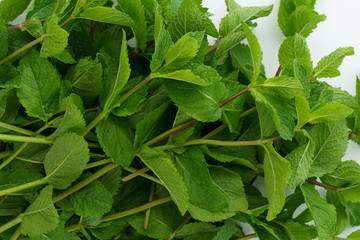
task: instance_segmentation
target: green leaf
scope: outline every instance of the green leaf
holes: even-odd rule
[[[295,124],[291,112],[291,107],[288,100],[273,94],[265,89],[257,88],[252,88],[251,93],[254,98],[257,102],[264,103],[270,112],[273,121],[281,137],[286,140],[291,140],[295,129]],[[265,126],[261,126],[262,130],[268,128],[269,123],[264,122]]]
[[[61,77],[56,68],[46,59],[40,58],[39,53],[31,49],[20,61],[19,68],[21,75],[20,87],[17,91],[17,95],[21,103],[25,108],[28,115],[39,118],[46,121],[58,112],[59,106],[59,100],[61,85],[60,81]]]
[[[205,30],[205,33],[213,37],[218,37],[218,33],[213,23],[206,14],[203,13],[201,7],[200,3],[192,0],[182,0],[179,7],[178,6],[176,13],[172,17],[168,25],[168,30],[171,35],[173,40],[175,41],[179,39],[184,35],[190,32],[203,31]]]
[[[15,120],[19,113],[18,113],[20,105],[19,101],[16,95],[16,89],[11,88],[9,87],[10,88],[5,88],[0,90],[0,121],[12,124]]]
[[[298,33],[307,38],[311,32],[317,27],[317,24],[325,20],[327,16],[323,15],[319,15],[314,9],[314,4],[310,4],[309,1],[293,1],[281,0],[278,16],[278,23],[283,33],[286,37],[292,36]]]
[[[183,36],[172,46],[171,46],[165,56],[165,64],[161,69],[162,71],[171,72],[180,68],[185,65],[192,59],[196,56],[199,47],[198,43],[196,39],[195,39],[188,34]]]
[[[118,3],[121,10],[127,14],[133,20],[134,24],[132,27],[132,29],[134,33],[136,41],[136,48],[143,50],[141,51],[145,51],[146,46],[148,29],[147,28],[147,23],[145,19],[145,12],[144,7],[141,2],[140,0],[134,0],[130,1],[126,0],[117,0]]]
[[[119,25],[126,26],[134,26],[134,22],[132,18],[126,13],[109,7],[98,6],[96,7],[88,8],[86,9],[78,15],[75,17],[78,18],[92,20],[94,21],[106,23]]]
[[[333,204],[328,204],[325,200],[321,198],[319,192],[311,185],[306,183],[300,186],[304,196],[305,202],[309,209],[312,215],[317,229],[318,235],[319,240],[327,240],[333,238],[336,230],[336,210]],[[326,219],[326,221],[323,220]]]
[[[110,76],[104,78],[104,92],[100,99],[103,104],[105,110],[111,109],[119,98],[119,95],[122,89],[128,81],[130,75],[131,69],[130,70],[129,60],[127,52],[127,47],[126,34],[123,30],[123,36],[120,54],[120,58],[116,77],[114,79]]]
[[[257,82],[257,79],[260,73],[260,69],[262,57],[262,54],[259,42],[258,42],[257,38],[252,32],[246,23],[243,22],[242,25],[244,31],[250,47],[250,50],[253,68],[253,72],[250,79],[249,79],[251,83],[253,83]]]
[[[311,240],[315,238],[317,236],[316,231],[312,226],[304,225],[294,221],[292,220],[288,220],[290,221],[287,221],[282,225],[285,229],[291,240]],[[314,230],[315,230],[315,234],[314,235]]]
[[[155,49],[152,58],[150,66],[151,71],[154,72],[159,69],[162,65],[165,59],[166,55],[169,50],[173,45],[173,42],[172,42],[170,33],[165,29],[162,18],[159,13],[158,8],[155,16],[154,31]]]
[[[103,86],[102,79],[102,75],[103,73],[101,64],[95,60],[94,62],[91,58],[87,57],[88,58],[81,58],[74,67],[69,69],[65,77],[65,79],[70,81],[74,92],[81,96],[98,96],[102,91]]]
[[[324,175],[321,179],[323,182],[331,186],[338,187],[348,184],[356,183],[360,184],[360,165],[356,162],[352,160],[347,160],[349,161],[344,161],[340,163],[334,171],[328,174]]]
[[[7,189],[38,180],[42,178],[42,174],[30,169],[21,167],[18,167],[12,170],[2,171],[1,170],[0,177],[0,189],[5,190],[3,189]],[[20,195],[34,192],[34,189],[30,189],[28,190],[24,190],[16,194]]]
[[[54,58],[66,64],[75,64],[77,62],[73,57],[70,52],[66,49],[61,53],[57,54],[54,55]]]
[[[313,70],[313,64],[311,58],[310,52],[307,45],[306,39],[302,36],[297,33],[293,36],[289,37],[285,39],[280,47],[278,56],[279,60],[282,70],[286,72],[289,71],[294,71],[294,61],[297,61],[306,71],[309,76]]]
[[[120,166],[119,166],[106,173],[101,179],[101,182],[104,186],[108,192],[110,192],[114,197],[118,191],[122,184],[121,177],[122,179],[122,171]]]
[[[301,92],[301,95],[307,99],[310,97],[310,82],[309,80],[311,72],[307,72],[305,68],[296,60],[294,60],[294,77],[298,79],[301,83],[303,88]]]
[[[8,31],[6,30],[6,26],[4,21],[1,18],[0,21],[0,47],[1,45],[0,53],[0,59],[2,59],[6,57],[8,53]]]
[[[61,121],[57,129],[53,134],[52,137],[55,138],[66,132],[71,132],[79,134],[85,129],[86,124],[83,116],[82,109],[77,106],[76,101],[80,101],[81,105],[83,103],[82,102],[80,98],[76,95],[72,94],[65,99],[66,103],[66,107],[64,116]]]
[[[288,185],[290,189],[294,189],[298,186],[305,182],[309,173],[310,168],[313,161],[315,146],[314,142],[307,132],[304,130],[300,130],[302,131],[296,133],[303,139],[299,146],[293,150],[288,154],[284,157],[290,162],[292,171],[289,181]]]
[[[239,211],[243,211],[248,209],[248,204],[245,193],[244,187],[241,176],[235,172],[220,166],[210,166],[209,168],[210,174],[217,187],[226,195],[229,206],[224,208],[223,211],[228,212],[232,212],[234,213]]]
[[[18,216],[22,219],[21,229],[21,233],[27,235],[31,237],[46,233],[56,228],[59,223],[59,217],[57,211],[54,206],[52,202],[52,187],[47,185],[40,193],[33,203],[28,207],[24,213]]]
[[[110,211],[113,203],[113,199],[111,194],[104,186],[100,181],[95,181],[81,189],[73,194],[69,196],[70,206],[71,204],[72,209],[77,215],[85,217],[92,216],[96,216],[100,215],[101,216]]]
[[[68,187],[75,180],[80,176],[83,170],[84,170],[89,159],[89,152],[87,144],[83,137],[73,133],[64,133],[55,140],[54,143],[47,154],[44,161],[44,166],[46,174],[46,178],[48,183],[58,189],[64,189]]]
[[[198,86],[193,84],[177,81],[172,82],[165,82],[166,87],[168,91],[170,97],[175,104],[183,111],[188,115],[200,121],[206,122],[210,122],[215,121],[221,118],[222,112],[220,108],[220,103],[224,98],[226,94],[227,90],[223,83],[217,81],[207,86]]]
[[[54,7],[58,4],[57,1],[49,0],[35,0],[32,4],[26,16],[27,21],[29,18],[45,19],[51,15]]]
[[[308,101],[302,96],[298,95],[299,96],[295,96],[295,102],[297,114],[297,121],[296,128],[300,129],[303,126],[309,121],[310,109]]]
[[[273,8],[273,4],[268,6],[250,7],[246,7],[236,8],[230,11],[228,15],[222,19],[220,25],[219,30],[220,36],[224,37],[237,31],[241,31],[242,29],[242,22],[249,24],[251,20],[253,20],[262,17],[268,16],[271,12]]]
[[[337,121],[345,118],[355,111],[351,108],[343,104],[337,103],[325,103],[325,104],[318,108],[310,112],[308,122],[312,123],[313,124],[320,123],[328,121]]]
[[[57,16],[53,15],[51,17],[47,18],[47,19],[44,24],[45,33],[40,54],[41,57],[45,58],[58,54],[62,53],[68,45],[68,41],[69,33],[63,29],[58,25],[59,18]]]
[[[349,235],[346,239],[347,240],[356,240],[360,239],[360,230],[358,230],[354,232]]]
[[[290,98],[294,98],[295,96],[299,94],[302,88],[300,81],[295,78],[286,76],[280,76],[278,77],[270,78],[265,81],[264,83],[256,85],[256,87],[260,87],[265,88],[269,91],[272,92],[278,96],[290,99]]]
[[[15,19],[22,13],[26,10],[31,0],[2,0],[0,3],[0,18],[4,19],[6,23],[14,20]]]
[[[175,203],[167,203],[160,206],[157,206],[151,209],[147,230],[144,230],[144,223],[145,215],[144,213],[140,214],[129,220],[129,224],[137,230],[137,232],[152,238],[159,239],[167,239],[175,228],[180,224],[183,218],[177,210]]]
[[[188,148],[186,152],[175,156],[175,165],[183,179],[188,190],[189,200],[190,203],[201,208],[206,209],[210,211],[217,211],[223,208],[228,206],[226,197],[224,193],[218,189],[211,178],[205,159],[203,155],[199,149],[195,148]]]
[[[137,148],[142,144],[151,139],[154,130],[156,130],[156,125],[155,123],[159,122],[159,121],[169,107],[170,106],[170,102],[166,102],[151,112],[144,116],[143,120],[138,123],[137,126],[137,130],[135,136],[134,144],[135,148]]]
[[[183,238],[190,237],[190,239],[192,240],[191,237],[193,237],[199,235],[201,235],[197,237],[202,237],[200,236],[209,232],[212,232],[217,230],[217,227],[214,225],[209,223],[199,222],[191,222],[193,223],[188,223],[183,226],[176,234],[176,237],[179,238]]]
[[[350,56],[354,54],[354,48],[352,47],[341,47],[336,50],[330,54],[322,58],[318,63],[314,70],[314,72],[312,76],[312,79],[320,78],[335,77],[339,76],[340,74],[339,70],[338,69],[340,65],[341,65],[343,60],[346,56]]]
[[[196,75],[190,70],[180,70],[169,73],[162,74],[160,73],[153,73],[151,76],[154,78],[159,78],[172,79],[176,80],[190,83],[202,86],[204,86],[208,85],[208,82]]]
[[[169,137],[168,144],[171,144],[179,146],[183,145],[193,134],[195,130],[196,126],[196,124],[193,125],[181,131],[177,132],[173,134]],[[194,119],[193,118],[189,116],[181,110],[179,109],[177,112],[175,119],[173,123],[172,127],[177,127],[190,121]]]
[[[157,152],[148,147],[143,145],[140,149],[138,153],[139,158],[145,163],[164,184],[170,195],[177,206],[182,215],[184,215],[188,208],[188,204],[189,198],[186,187],[184,181],[174,165],[173,161],[170,156],[163,152]]]
[[[266,195],[269,201],[269,207],[268,214],[266,218],[269,221],[275,218],[277,214],[281,212],[285,202],[285,189],[288,182],[291,176],[291,166],[289,162],[278,154],[273,147],[271,142],[263,146],[264,150],[264,165],[265,189]]]
[[[236,46],[241,45],[240,42],[245,39],[245,33],[242,31],[235,31],[225,36],[218,45],[216,49],[216,51],[214,55],[215,63],[217,63],[221,60],[227,57],[228,52],[236,47]]]
[[[105,153],[109,156],[112,161],[125,167],[129,166],[133,160],[135,154],[134,143],[134,135],[129,124],[124,119],[115,117],[110,114],[107,119],[102,120],[96,127],[96,132],[99,142],[103,149]]]
[[[326,198],[327,202],[335,206],[336,210],[336,219],[337,217],[336,224],[336,231],[335,235],[337,235],[341,233],[346,229],[348,222],[348,218],[346,213],[345,202],[343,199],[343,198],[340,193],[332,191],[327,191],[326,196]]]
[[[28,206],[28,202],[26,200],[23,196],[13,196],[8,195],[0,197],[0,215],[1,217],[6,216],[16,216],[24,212],[25,208]]]
[[[310,135],[314,141],[315,145],[315,151],[314,156],[313,163],[310,170],[309,176],[315,176],[320,177],[324,175],[333,171],[341,163],[341,159],[344,155],[347,148],[348,138],[348,133],[346,123],[344,120],[333,122],[328,122],[315,125],[310,131]]]
[[[80,238],[73,234],[67,231],[66,229],[57,227],[59,228],[56,229],[51,231],[51,232],[34,237],[31,238],[31,240],[56,240],[60,239],[73,240],[80,240]]]
[[[343,197],[341,198],[340,198],[344,204],[348,212],[349,217],[350,221],[350,225],[353,226],[359,226],[360,224],[360,210],[359,205],[360,207],[360,202],[352,203],[354,202],[349,201],[345,201],[344,197]]]

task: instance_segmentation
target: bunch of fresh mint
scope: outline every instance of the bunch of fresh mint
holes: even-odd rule
[[[315,0],[281,0],[277,23],[286,37],[279,50],[279,69],[273,78],[265,78],[261,47],[251,29],[257,25],[252,21],[270,14],[273,6],[241,7],[233,0],[225,0],[229,14],[221,20],[219,32],[209,18],[210,14],[200,0],[117,0],[117,4],[110,0],[2,0],[0,4],[0,159],[0,235],[2,239],[61,240],[94,239],[129,239],[242,240],[253,238],[288,240],[332,239],[345,230],[347,224],[360,225],[360,165],[353,161],[341,161],[350,138],[360,143],[360,120],[360,81],[356,82],[358,96],[352,96],[317,79],[339,76],[338,68],[344,57],[355,53],[352,47],[341,47],[314,64],[305,39],[325,17],[314,11]],[[11,26],[9,22],[28,9],[25,23]],[[244,236],[240,223],[249,223],[256,233]],[[265,195],[254,184],[254,180],[265,183]],[[315,184],[326,189],[326,199],[321,198]],[[360,230],[348,236],[348,240],[360,239]],[[209,47],[208,36],[217,38],[216,44]],[[134,37],[136,45],[127,44]],[[284,194],[287,187],[292,194]]]

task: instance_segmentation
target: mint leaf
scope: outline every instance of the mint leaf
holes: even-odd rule
[[[223,208],[228,206],[227,200],[225,194],[218,189],[211,178],[205,159],[203,155],[199,149],[195,148],[190,148],[185,152],[175,156],[175,165],[183,179],[188,190],[189,202],[194,205],[210,211],[217,211]]]
[[[59,217],[57,212],[52,202],[52,190],[53,190],[51,186],[46,186],[40,193],[33,203],[28,207],[24,213],[18,216],[22,219],[21,229],[21,233],[27,235],[31,237],[40,235],[48,232],[56,228],[59,223]]]
[[[20,78],[20,86],[17,91],[17,94],[21,103],[25,108],[27,113],[31,116],[39,118],[46,121],[58,112],[59,106],[59,98],[61,86],[60,80],[61,78],[56,68],[46,59],[41,58],[38,52],[31,50],[20,60],[19,69],[21,73]],[[48,79],[52,79],[52,81],[48,81]]]
[[[170,72],[178,69],[185,65],[192,59],[196,56],[197,51],[199,47],[198,43],[196,39],[187,34],[182,37],[172,46],[169,49],[165,56],[165,63],[161,70],[163,71]]]
[[[325,183],[335,187],[340,187],[347,184],[354,184],[352,183],[359,184],[360,182],[360,165],[356,162],[352,160],[347,160],[349,161],[344,161],[340,163],[336,169],[332,172],[323,176],[321,179]]]
[[[295,101],[297,116],[297,121],[296,128],[300,128],[306,124],[309,120],[310,110],[309,104],[306,99],[302,96],[297,96],[295,97]]]
[[[40,19],[44,19],[50,16],[52,13],[54,7],[59,4],[59,1],[45,0],[35,0],[31,6],[26,16],[26,19],[35,18]]]
[[[336,169],[336,168],[340,163],[342,158],[345,153],[347,147],[348,137],[347,127],[344,120],[333,122],[328,122],[320,124],[315,125],[310,131],[310,135],[314,141],[315,145],[315,151],[314,156],[313,163],[310,170],[309,176],[315,176],[320,177],[327,173],[329,173]]]
[[[105,110],[112,108],[118,99],[120,92],[127,82],[129,78],[131,70],[130,68],[129,61],[127,53],[127,47],[126,34],[123,30],[123,36],[120,54],[119,63],[117,71],[117,74],[113,80],[113,74],[110,72],[108,77],[104,77],[104,92],[100,99],[103,105]],[[110,71],[111,69],[107,69]]]
[[[302,89],[302,85],[301,85],[300,81],[295,78],[284,76],[280,76],[278,77],[270,78],[265,81],[264,83],[256,85],[256,87],[260,87],[265,88],[269,91],[274,93],[278,96],[286,98],[293,98],[297,95],[299,94]]]
[[[159,78],[172,79],[180,81],[182,81],[198,85],[203,86],[207,85],[207,82],[194,74],[191,70],[180,70],[165,74],[157,73],[153,73],[152,76],[154,78]]]
[[[135,154],[134,143],[134,135],[131,129],[129,124],[124,119],[109,115],[107,119],[102,120],[96,127],[96,132],[99,142],[102,147],[104,151],[110,158],[114,162],[120,165],[125,167],[129,166],[133,159]]]
[[[104,186],[100,181],[95,181],[90,184],[71,195],[70,195],[69,199],[72,209],[77,215],[85,217],[92,216],[96,216],[100,215],[101,216],[106,213],[109,212],[112,207],[113,203],[113,199],[111,194]]]
[[[283,226],[285,229],[290,238],[290,239],[299,240],[311,240],[315,238],[316,236],[316,231],[317,230],[313,229],[313,226],[304,225],[294,221],[290,220],[284,223]],[[314,230],[315,230],[315,234],[314,235]]]
[[[91,58],[81,58],[74,67],[69,69],[65,77],[65,79],[69,80],[75,93],[81,96],[98,96],[102,91],[103,86],[102,77],[103,73],[101,64],[96,61],[92,61]]]
[[[334,205],[328,204],[325,200],[321,198],[319,193],[314,188],[314,187],[308,184],[305,184],[300,187],[304,196],[305,202],[309,209],[312,215],[317,229],[318,235],[319,240],[324,240],[333,238],[336,230],[336,211]],[[325,218],[328,221],[324,221]]]
[[[87,8],[78,15],[76,17],[78,18],[91,20],[99,22],[107,23],[125,26],[134,26],[134,22],[132,18],[126,13],[109,7],[98,6],[96,7]]]
[[[301,65],[306,71],[309,76],[313,70],[313,65],[307,43],[305,38],[299,34],[296,33],[294,36],[289,37],[285,39],[280,47],[278,56],[280,65],[281,65],[283,71],[287,72],[290,71],[290,73],[294,71],[295,73],[294,65],[294,61]]]
[[[68,33],[58,25],[59,18],[54,15],[52,15],[52,16],[48,18],[46,22],[44,24],[45,35],[40,54],[41,57],[46,58],[63,52],[67,46],[68,42],[69,33]]]
[[[201,7],[200,3],[192,0],[182,0],[176,12],[172,17],[169,23],[168,30],[174,40],[178,40],[184,35],[190,32],[203,31],[207,34],[213,37],[218,37],[218,33],[214,25],[207,15],[203,13]]]
[[[204,122],[208,122],[215,121],[220,119],[222,113],[220,107],[219,108],[221,102],[224,98],[227,91],[226,87],[220,82],[215,82],[210,85],[206,86],[198,86],[193,84],[181,82],[177,82],[165,82],[166,87],[168,91],[170,97],[177,106],[188,115],[196,119]]]
[[[147,141],[152,139],[150,138],[154,135],[153,132],[156,131],[156,124],[161,118],[169,107],[170,103],[166,102],[151,112],[144,116],[143,120],[141,121],[137,124],[138,128],[135,135],[134,145],[136,149],[137,148],[142,144],[143,144]]]
[[[83,103],[82,102],[80,98],[76,95],[74,94],[69,95],[64,101],[66,102],[66,107],[64,116],[59,125],[57,129],[53,134],[52,137],[55,138],[66,132],[71,132],[79,134],[85,129],[85,125],[86,125],[85,121],[83,117],[82,108],[77,107],[76,101],[80,101],[81,105]]]
[[[0,17],[6,21],[4,22],[9,22],[14,20],[15,19],[21,14],[25,11],[31,1],[32,0],[2,0],[0,4]]]
[[[285,158],[290,162],[292,171],[291,176],[289,180],[288,185],[290,189],[294,189],[298,186],[305,182],[312,164],[315,150],[315,145],[312,139],[309,135],[304,129],[299,132],[295,134],[301,138],[302,138],[300,145],[289,153]]]
[[[337,121],[345,118],[351,114],[354,110],[347,106],[343,104],[337,103],[325,103],[325,104],[310,112],[308,121],[313,124],[320,123],[328,121]]]
[[[264,148],[264,166],[265,186],[265,190],[267,197],[269,201],[269,209],[268,214],[266,218],[269,221],[275,218],[277,214],[281,212],[285,202],[285,188],[291,176],[291,166],[289,162],[278,154],[273,147],[271,142],[263,146]]]
[[[186,187],[184,181],[175,166],[170,156],[163,152],[157,152],[148,147],[143,145],[140,149],[138,153],[139,158],[145,163],[164,184],[170,195],[177,206],[183,216],[188,208],[188,204],[189,198]]]
[[[348,218],[346,213],[345,202],[342,197],[340,193],[335,192],[331,191],[328,191],[326,195],[326,198],[327,202],[334,205],[336,209],[336,231],[335,235],[337,235],[341,233],[345,230],[348,223]]]
[[[145,20],[145,12],[144,7],[141,2],[140,0],[134,0],[130,1],[124,0],[117,0],[118,3],[121,10],[127,14],[133,20],[134,24],[132,25],[132,29],[134,33],[136,41],[136,48],[143,50],[141,51],[145,51],[147,39],[147,24]]]
[[[360,230],[358,230],[354,232],[349,235],[346,239],[347,240],[356,240],[360,238]]]
[[[6,57],[8,52],[8,31],[7,33],[5,22],[2,20],[0,20],[0,45],[2,46],[0,50],[0,59],[2,59]]]
[[[154,30],[155,49],[152,58],[150,66],[151,71],[154,72],[159,69],[162,65],[165,59],[166,55],[169,50],[173,45],[173,42],[172,42],[170,33],[165,29],[162,18],[157,10],[155,17]]]
[[[75,180],[80,176],[86,165],[89,159],[89,152],[87,144],[84,139],[80,136],[73,133],[64,133],[55,140],[53,146],[51,147],[44,160],[44,167],[45,169],[47,182],[54,187],[58,189],[64,189],[68,187]]]
[[[51,232],[34,237],[31,238],[34,240],[55,240],[59,239],[76,240],[80,240],[80,238],[73,234],[68,232],[68,231],[63,228],[58,228],[56,229],[51,231]]]
[[[257,102],[264,103],[270,112],[271,116],[278,131],[281,137],[287,140],[293,139],[292,138],[295,126],[295,124],[291,112],[289,102],[285,99],[263,89],[259,88],[251,88],[251,93],[254,98]],[[262,129],[267,127],[264,125]]]
[[[318,63],[314,70],[312,77],[312,79],[320,78],[335,77],[340,75],[338,68],[341,64],[343,60],[346,56],[350,56],[354,54],[354,48],[350,47],[341,47],[336,50],[330,54],[322,58]]]

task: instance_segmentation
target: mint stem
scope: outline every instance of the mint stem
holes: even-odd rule
[[[145,178],[146,178],[161,185],[163,185],[163,183],[157,178],[151,175],[144,173],[138,175]],[[140,170],[130,167],[122,167],[122,169],[133,173],[137,172]]]
[[[311,184],[319,186],[324,188],[330,190],[337,192],[341,192],[341,190],[337,188],[330,186],[320,182],[318,182],[314,180],[310,179],[306,179],[307,182]]]
[[[44,178],[31,182],[18,186],[11,188],[3,190],[0,191],[0,196],[2,196],[17,192],[31,188],[42,185],[47,183],[47,179],[45,178]]]
[[[235,239],[236,240],[247,240],[257,238],[258,237],[255,233],[253,234],[248,235]]]
[[[0,122],[0,127],[3,128],[14,131],[20,133],[25,134],[23,135],[33,136],[35,133],[26,129],[21,128],[13,125],[2,122]]]
[[[146,210],[145,214],[144,223],[143,227],[145,231],[148,229],[149,222],[151,210],[151,208],[150,208]],[[153,200],[155,188],[155,182],[152,182],[151,184],[150,195],[149,193],[149,198],[148,202],[152,202]]]
[[[10,141],[21,142],[35,143],[46,144],[52,144],[52,141],[46,138],[40,137],[32,137],[24,136],[14,135],[4,134],[0,134],[0,140]]]
[[[171,240],[175,237],[177,233],[185,224],[191,220],[192,217],[189,213],[187,216],[180,224],[171,234],[167,240]]]
[[[141,169],[136,171],[137,172],[134,172],[123,178],[122,179],[123,182],[126,182],[140,175],[141,175],[146,172],[150,170],[148,167],[145,167]]]
[[[20,223],[21,222],[21,218],[20,217],[16,217],[18,218],[15,218],[5,224],[0,227],[0,233],[1,233],[7,230]]]

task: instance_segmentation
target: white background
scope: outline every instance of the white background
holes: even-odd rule
[[[315,9],[320,14],[324,14],[328,17],[324,22],[320,23],[317,28],[307,39],[308,44],[312,57],[315,66],[320,59],[340,47],[351,46],[355,48],[355,56],[346,57],[340,69],[341,73],[340,77],[325,79],[331,86],[340,87],[355,96],[355,82],[356,76],[360,74],[360,0],[318,0]],[[242,6],[253,6],[274,5],[272,13],[267,17],[256,20],[258,25],[252,32],[257,36],[263,52],[263,63],[265,66],[267,77],[273,77],[279,65],[277,59],[277,52],[284,38],[277,24],[277,16],[280,0],[235,0]],[[216,15],[211,17],[217,27],[223,17],[227,14],[224,0],[203,0],[203,6],[208,7],[210,12]],[[360,163],[360,146],[352,142],[349,142],[349,147],[343,160],[354,160]],[[360,227],[355,228],[348,226],[347,230],[342,233],[339,237],[345,237],[355,230],[360,229]],[[244,234],[254,233],[248,225],[244,225]],[[19,23],[25,18],[22,16],[14,22]]]
[[[355,55],[346,57],[340,69],[341,76],[334,78],[328,78],[324,80],[335,87],[340,87],[355,96],[355,86],[356,76],[360,74],[360,0],[318,0],[315,9],[320,14],[325,14],[327,18],[324,22],[320,23],[314,31],[307,39],[308,44],[312,58],[315,67],[317,63],[322,57],[327,55],[339,47],[351,46],[355,48]],[[255,6],[274,5],[272,13],[267,17],[256,20],[258,25],[252,32],[257,36],[263,52],[263,62],[267,77],[273,77],[279,66],[277,54],[280,46],[282,42],[285,38],[277,24],[277,16],[280,0],[235,0],[242,6]],[[203,6],[209,8],[209,12],[216,14],[212,18],[217,28],[221,20],[227,13],[224,0],[203,0]],[[350,141],[349,147],[343,160],[354,160],[360,163],[360,146]],[[360,227],[352,227],[349,225],[346,230],[338,237],[346,237],[352,232],[360,228]],[[253,233],[249,226],[245,226],[245,234]],[[322,193],[324,195],[323,189],[318,188]]]

